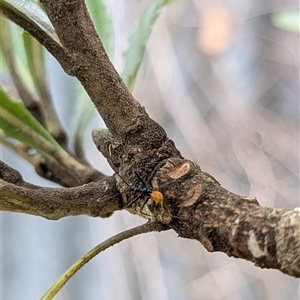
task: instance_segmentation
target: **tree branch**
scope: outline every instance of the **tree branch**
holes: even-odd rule
[[[156,170],[149,185],[163,194],[163,201],[157,203],[150,197],[142,211],[144,200],[135,202],[128,208],[130,212],[152,220],[167,224],[179,234],[179,236],[200,241],[209,252],[222,251],[228,255],[254,262],[258,267],[277,269],[292,276],[300,277],[300,210],[287,211],[280,209],[261,207],[255,197],[245,197],[234,194],[221,187],[220,183],[210,175],[201,171],[200,167],[176,154],[175,149],[171,158],[166,158],[176,146],[169,144],[154,151],[139,151],[133,146],[129,151],[132,161],[128,162],[124,158],[129,158],[124,153],[124,148],[114,142],[113,138],[105,130],[93,131],[93,138],[98,148],[112,166],[121,165],[125,167],[119,171],[121,180],[117,183],[122,195],[125,207],[133,199],[135,190],[131,187],[140,186],[136,174],[139,170]],[[125,178],[126,182],[121,178]]]
[[[57,58],[67,73],[76,76],[85,88],[110,131],[93,131],[93,138],[97,147],[107,159],[113,169],[120,175],[116,176],[116,191],[113,186],[114,179],[100,181],[96,185],[102,186],[99,193],[105,196],[103,183],[117,194],[121,192],[122,200],[115,207],[125,207],[140,191],[134,188],[141,185],[139,177],[148,185],[147,190],[148,199],[134,202],[127,209],[131,212],[154,221],[166,224],[175,230],[180,236],[200,241],[209,252],[222,251],[228,255],[248,260],[263,268],[273,268],[295,277],[300,277],[300,240],[300,210],[289,211],[261,207],[255,198],[236,195],[223,188],[212,176],[201,171],[199,166],[183,158],[171,140],[167,138],[165,131],[148,116],[141,105],[131,95],[109,60],[97,35],[83,0],[73,1],[63,0],[57,1],[41,0],[63,46],[65,56],[60,55],[57,48],[51,48],[46,41],[42,39],[32,31],[33,35]],[[32,202],[51,217],[57,217],[52,213],[56,209],[60,210],[53,199],[47,199],[54,204],[50,208],[48,203],[37,204],[44,201],[38,197],[24,201]],[[66,202],[78,207],[78,211],[94,215],[94,211],[79,202],[70,201],[70,195],[62,193]],[[35,189],[20,188],[20,194],[29,197]],[[162,195],[160,202],[151,198],[153,190],[158,190]],[[76,196],[95,184],[90,184],[74,190]],[[2,190],[11,192],[10,186],[6,184]],[[64,212],[68,214],[73,208],[69,206]],[[95,194],[91,193],[92,198],[95,204]],[[58,196],[55,190],[51,197]]]
[[[46,188],[33,185],[24,181],[21,175],[17,171],[0,161],[1,170],[0,168],[0,211],[20,212],[43,217],[48,219],[55,220],[68,216],[81,215],[87,215],[95,217],[106,216],[122,208],[122,203],[118,192],[115,186],[115,179],[111,177],[95,182],[72,188]]]
[[[67,69],[64,64],[55,53],[51,52],[60,62],[67,73],[77,77],[94,103],[97,109],[111,133],[116,137],[127,137],[131,142],[135,142],[151,145],[160,143],[166,136],[165,131],[155,122],[149,118],[144,109],[133,97],[110,61],[98,36],[88,12],[87,8],[83,0],[73,1],[57,1],[41,0],[64,48],[72,59]]]

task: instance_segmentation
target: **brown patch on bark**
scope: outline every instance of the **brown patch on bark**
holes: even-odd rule
[[[183,176],[189,172],[190,168],[190,164],[189,163],[185,163],[177,169],[174,170],[169,172],[169,176],[173,179],[177,179]]]

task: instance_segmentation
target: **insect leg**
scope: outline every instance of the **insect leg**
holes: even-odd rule
[[[135,173],[136,175],[143,184],[146,188],[147,187],[146,183],[144,181],[136,171]]]
[[[140,194],[132,200],[127,204],[126,205],[125,207],[127,208],[128,207],[132,204],[140,199],[143,195],[144,194]]]
[[[149,199],[150,198],[146,198],[146,199],[142,205],[140,211],[141,213],[143,210],[143,209],[147,203]]]

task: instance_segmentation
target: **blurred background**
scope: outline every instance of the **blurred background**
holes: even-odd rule
[[[211,174],[227,189],[237,194],[255,196],[262,206],[291,209],[300,205],[299,200],[299,32],[288,31],[276,26],[275,12],[283,8],[300,6],[298,1],[281,1],[273,0],[257,1],[177,0],[164,7],[154,26],[146,47],[146,52],[136,80],[133,92],[152,118],[162,125],[173,140],[183,156],[199,164],[203,170]],[[94,300],[99,299],[188,299],[228,299],[232,300],[245,299],[299,300],[300,281],[274,270],[263,270],[255,267],[252,263],[228,257],[222,253],[208,253],[199,242],[178,237],[173,231],[141,235],[122,242],[102,253],[81,269],[63,288],[54,299]],[[145,222],[123,210],[106,219],[97,219],[86,217],[70,217],[56,221],[49,221],[42,218],[12,213],[1,213],[1,246],[2,300],[27,300],[38,299],[71,264],[97,244],[119,232]],[[121,72],[124,65],[123,54],[128,47],[128,38],[134,30],[141,15],[151,1],[131,0],[109,0],[107,4],[112,17],[115,34],[112,59],[117,69]],[[48,78],[58,115],[66,131],[71,133],[76,123],[74,100],[79,89],[76,80],[67,76],[49,54],[47,60]],[[37,176],[32,166],[1,145],[1,159],[21,172],[26,181],[39,185],[52,187],[56,185]],[[109,175],[113,172],[92,142],[90,131],[96,127],[104,127],[102,120],[96,115],[89,127],[85,140],[86,155],[93,166]]]

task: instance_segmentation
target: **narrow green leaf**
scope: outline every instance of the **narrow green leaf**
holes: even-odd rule
[[[110,15],[108,12],[107,6],[104,0],[86,0],[86,3],[93,21],[96,29],[107,53],[110,57],[113,53],[113,29],[112,20]]]
[[[2,41],[0,44],[0,68],[1,76],[4,72],[5,74],[8,70],[8,69],[5,58],[3,52],[2,45]],[[0,18],[0,29],[1,27],[0,32],[0,42],[1,40],[1,33],[3,32],[1,24],[1,16]]]
[[[125,64],[124,69],[121,75],[124,81],[128,88],[132,90],[138,70],[142,61],[144,55],[146,43],[151,32],[153,26],[162,8],[174,0],[153,0],[142,16],[137,25],[137,29],[129,39],[129,47],[124,56]]]
[[[23,32],[23,36],[24,46],[25,50],[30,73],[34,83],[36,90],[38,90],[38,86],[37,80],[41,80],[45,81],[46,73],[44,63],[44,50],[45,48],[35,39],[28,33],[24,31]]]
[[[23,18],[35,24],[41,28],[45,33],[58,43],[60,43],[59,39],[48,17],[44,11],[40,6],[35,0],[0,0],[0,8],[3,7],[10,10],[18,15]]]
[[[296,32],[300,32],[300,10],[298,9],[285,9],[276,12],[272,14],[272,23],[279,28],[287,31]]]
[[[4,18],[0,17],[0,24],[1,28],[0,33],[0,41],[1,51],[3,54],[3,65],[5,61],[5,63],[12,68],[10,68],[5,71],[8,72],[13,68],[16,71],[18,76],[23,83],[30,92],[35,92],[33,81],[29,71],[28,62],[27,60],[23,42],[21,38],[21,33],[23,30],[15,24]]]
[[[73,119],[73,124],[72,128],[74,128],[74,148],[75,154],[79,157],[84,158],[83,148],[85,135],[89,125],[94,118],[96,114],[96,109],[94,105],[90,100],[88,96],[82,86],[78,86],[76,94],[75,115]]]
[[[22,142],[35,149],[44,155],[51,158],[52,157],[53,149],[60,150],[62,149],[55,140],[48,132],[27,110],[21,101],[13,101],[4,91],[0,90],[0,126],[3,135],[14,138]]]
[[[3,53],[4,52],[0,51],[0,73],[2,77],[5,72],[6,74],[8,70],[6,62],[4,58],[3,57]]]

